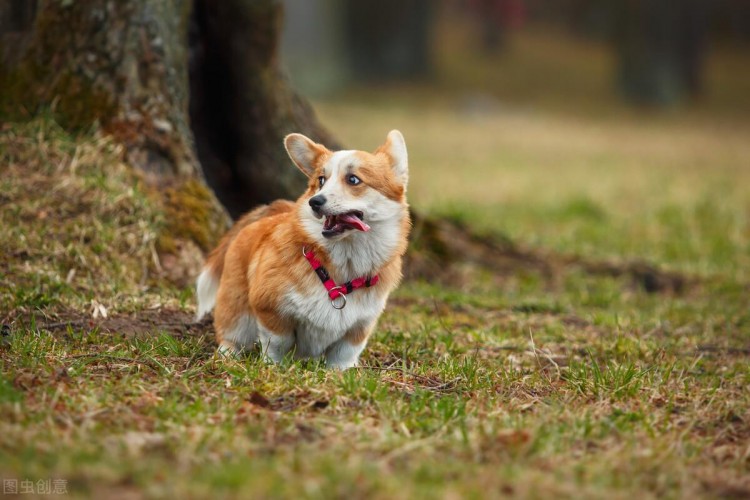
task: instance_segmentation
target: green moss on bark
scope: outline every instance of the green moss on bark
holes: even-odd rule
[[[188,179],[155,193],[162,201],[164,205],[165,226],[157,241],[157,247],[160,253],[174,253],[177,247],[176,240],[183,239],[193,241],[205,252],[209,251],[216,243],[227,228],[228,219],[219,202],[208,188],[199,179]]]
[[[51,87],[38,84],[50,77],[45,70],[27,66],[5,73],[0,78],[0,86],[4,89],[0,96],[0,117],[5,121],[23,121],[33,117],[43,110],[50,112],[55,121],[65,128],[71,130],[77,130],[88,127],[103,117],[113,116],[116,111],[116,106],[108,94],[96,89],[84,79],[76,75],[69,73],[60,76]]]

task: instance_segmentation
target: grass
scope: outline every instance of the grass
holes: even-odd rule
[[[65,479],[70,497],[441,497],[745,497],[750,495],[750,343],[748,197],[747,145],[741,130],[728,131],[699,116],[640,122],[629,116],[585,117],[560,114],[493,112],[477,118],[465,115],[451,98],[426,110],[420,98],[406,99],[410,90],[388,90],[397,106],[383,109],[381,96],[364,103],[348,100],[317,103],[324,120],[349,144],[365,148],[395,125],[403,129],[411,149],[411,200],[429,212],[461,218],[477,230],[503,236],[550,254],[576,255],[580,259],[645,260],[698,279],[680,292],[648,293],[627,278],[591,273],[581,266],[568,266],[551,275],[523,267],[501,276],[474,269],[455,287],[436,282],[407,282],[396,292],[358,369],[332,373],[314,361],[290,361],[271,367],[254,356],[230,361],[215,359],[210,324],[190,325],[193,303],[190,290],[165,284],[152,255],[163,217],[112,144],[94,132],[72,137],[47,121],[4,126],[0,138],[1,335],[0,354],[0,477],[20,480]]]

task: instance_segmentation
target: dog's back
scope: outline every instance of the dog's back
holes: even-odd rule
[[[211,252],[207,258],[202,271],[197,280],[196,287],[198,305],[197,309],[196,320],[200,320],[203,316],[212,311],[215,305],[216,297],[224,266],[225,257],[230,244],[244,228],[263,218],[291,211],[297,206],[292,202],[287,200],[276,200],[270,204],[260,206],[242,216],[222,238],[216,248]]]

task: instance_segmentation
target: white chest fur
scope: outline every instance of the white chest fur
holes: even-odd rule
[[[326,289],[318,282],[314,289],[303,292],[295,290],[288,293],[282,302],[282,311],[285,316],[294,318],[296,342],[296,357],[316,357],[322,355],[328,347],[340,339],[351,329],[374,322],[383,311],[386,301],[386,296],[374,289],[357,289],[347,296],[347,305],[341,310],[333,308]]]

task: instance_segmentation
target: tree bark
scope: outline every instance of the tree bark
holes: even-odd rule
[[[295,198],[304,190],[306,179],[292,166],[283,147],[283,136],[293,132],[300,132],[335,149],[339,144],[318,122],[310,105],[292,90],[280,67],[279,44],[283,13],[280,2],[243,0],[196,0],[190,39],[191,53],[190,71],[191,97],[190,114],[200,160],[209,184],[235,219],[258,203],[267,203],[279,198]]]
[[[189,91],[187,75],[187,48],[185,44],[190,11],[190,1],[130,0],[115,2],[105,0],[67,1],[39,1],[28,31],[17,33],[16,39],[9,44],[0,67],[0,78],[4,91],[0,100],[0,110],[5,117],[20,118],[33,115],[48,108],[63,125],[73,128],[86,127],[96,122],[127,146],[130,162],[158,177],[199,176],[200,169],[192,147],[187,112]],[[3,46],[9,41],[6,33]]]
[[[191,11],[190,0],[123,0],[42,0],[21,5],[24,0],[0,0],[0,13],[12,13],[13,22],[0,22],[0,42],[3,48],[0,70],[0,121],[27,119],[40,114],[50,115],[64,127],[74,130],[88,129],[95,125],[125,146],[125,160],[140,170],[153,200],[163,210],[165,223],[156,243],[163,260],[167,277],[179,282],[186,281],[187,269],[199,259],[201,251],[208,251],[229,225],[229,217],[211,190],[206,187],[194,147],[188,116],[189,81],[187,35]]]

